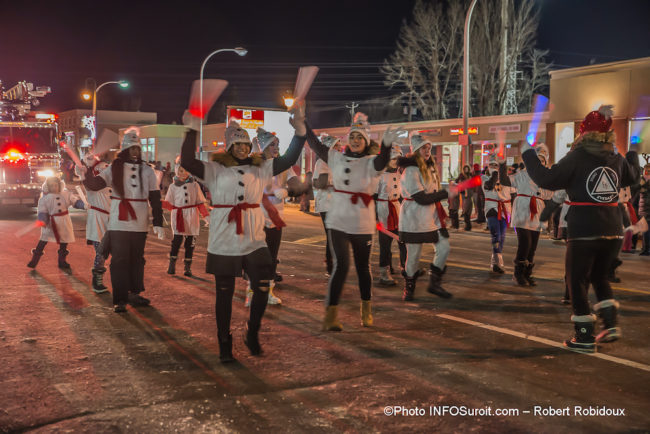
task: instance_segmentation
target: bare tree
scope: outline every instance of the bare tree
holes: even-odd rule
[[[533,0],[480,1],[473,15],[471,26],[471,82],[472,90],[471,113],[476,116],[498,115],[530,110],[533,94],[547,86],[549,65],[543,59],[547,53],[534,48],[539,16]],[[385,78],[385,85],[390,88],[403,91],[392,99],[392,104],[407,104],[418,108],[425,118],[445,119],[459,107],[462,53],[462,41],[465,16],[469,1],[451,1],[428,3],[418,0],[414,7],[412,21],[403,23],[397,43],[397,49],[384,63],[381,70]]]

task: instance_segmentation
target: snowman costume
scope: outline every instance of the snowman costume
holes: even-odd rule
[[[494,154],[491,154],[488,166],[488,174],[482,175],[482,187],[485,197],[484,210],[491,236],[492,248],[492,252],[490,266],[491,271],[500,274],[504,274],[504,263],[502,253],[506,235],[507,228],[511,217],[511,187],[502,185],[499,180],[499,164]]]

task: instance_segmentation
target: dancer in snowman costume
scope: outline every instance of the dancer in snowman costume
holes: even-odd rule
[[[511,187],[502,185],[499,181],[499,163],[494,153],[490,157],[488,167],[488,174],[482,175],[482,188],[484,192],[485,200],[484,207],[489,229],[491,234],[492,250],[490,265],[490,270],[495,273],[504,274],[504,263],[502,253],[511,212]]]

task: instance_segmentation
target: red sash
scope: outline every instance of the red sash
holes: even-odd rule
[[[110,215],[110,212],[100,208],[94,206],[90,206],[90,209],[100,212],[105,214]]]
[[[502,200],[489,198],[485,198],[486,201],[497,202],[497,210],[498,220],[502,220],[503,219],[508,220],[508,216],[507,211],[505,205],[506,203],[510,203],[510,200]]]
[[[364,193],[358,192],[353,192],[341,190],[334,188],[334,191],[351,195],[351,200],[352,204],[357,204],[359,198],[361,198],[364,205],[367,207],[372,200],[372,195]]]
[[[536,196],[521,194],[517,193],[517,197],[521,196],[522,197],[527,197],[531,199],[529,203],[530,219],[531,220],[533,220],[537,214],[538,213],[536,201],[532,199],[534,199],[539,200],[543,202],[544,201],[540,198]]]
[[[50,217],[50,223],[55,239],[58,244],[60,244],[60,238],[58,230],[54,217],[67,215],[69,214],[68,209],[64,211],[56,214],[51,214]]]
[[[173,205],[167,201],[162,201],[162,207],[172,211],[176,210],[176,232],[181,233],[185,232],[185,223],[183,214],[182,210],[187,209],[194,208],[198,208],[199,212],[202,217],[206,217],[209,213],[203,203],[185,206],[178,207]]]
[[[137,220],[137,217],[135,211],[130,202],[147,202],[149,199],[135,199],[123,198],[111,196],[110,198],[116,200],[120,200],[119,206],[119,210],[118,219],[121,221],[127,221],[131,219]]]
[[[286,223],[282,219],[277,209],[273,203],[269,200],[269,195],[265,194],[264,193],[262,201],[262,205],[266,211],[270,219],[273,223],[276,228],[281,228],[286,226]]]
[[[398,229],[399,218],[395,204],[395,203],[400,201],[397,199],[390,200],[384,199],[378,199],[376,200],[383,202],[388,202],[388,210],[387,225],[387,229],[390,231]]]
[[[241,203],[236,205],[211,205],[215,208],[232,208],[228,216],[228,221],[229,223],[234,220],[236,223],[236,234],[243,234],[242,210],[257,208],[261,207],[259,203],[254,204],[248,203]]]

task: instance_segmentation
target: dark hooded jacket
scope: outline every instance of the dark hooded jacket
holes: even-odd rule
[[[640,172],[637,153],[633,151],[628,152],[625,157],[615,153],[611,144],[585,139],[575,144],[567,155],[548,169],[542,165],[533,149],[523,152],[522,157],[529,175],[539,187],[551,190],[566,189],[570,201],[577,204],[571,206],[566,216],[568,239],[592,239],[621,237],[623,233],[620,215],[618,207],[604,205],[617,203],[620,189],[638,182]]]

